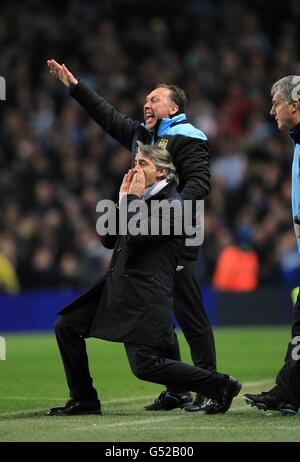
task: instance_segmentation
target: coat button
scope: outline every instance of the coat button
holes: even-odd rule
[[[113,265],[109,270],[109,272],[113,272],[115,268]]]
[[[117,247],[116,250],[118,252],[120,252],[122,249],[122,247]]]

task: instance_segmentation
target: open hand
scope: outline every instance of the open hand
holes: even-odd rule
[[[139,197],[143,197],[145,191],[146,185],[145,175],[143,170],[142,169],[138,169],[134,175],[128,193],[131,194],[137,195]]]
[[[52,74],[60,80],[68,87],[76,85],[78,81],[74,76],[67,68],[64,64],[61,65],[58,63],[53,59],[47,61],[47,64],[50,71],[50,74]]]
[[[122,184],[121,185],[119,193],[119,205],[121,201],[121,200],[124,196],[125,195],[129,193],[129,189],[131,185],[131,183],[136,172],[136,170],[137,169],[133,168],[129,170],[127,174],[124,175]]]

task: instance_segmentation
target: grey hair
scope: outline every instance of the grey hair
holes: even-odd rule
[[[137,153],[139,153],[144,156],[150,158],[154,163],[157,169],[162,169],[166,171],[165,179],[169,182],[174,181],[178,184],[178,177],[176,173],[176,169],[172,161],[170,153],[165,149],[157,145],[145,145],[141,142],[137,140],[138,149]]]
[[[288,103],[292,103],[294,101],[298,101],[300,98],[300,76],[292,75],[284,77],[274,83],[271,89],[271,97],[275,94],[278,90],[282,96]]]

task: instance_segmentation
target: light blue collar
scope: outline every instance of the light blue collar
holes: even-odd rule
[[[180,114],[171,118],[162,118],[159,125],[158,131],[157,133],[159,137],[163,135],[167,129],[179,122],[182,122],[187,120],[186,115],[183,113]]]
[[[171,118],[164,118],[160,119],[158,130],[158,136],[161,136],[165,130],[172,126],[174,123],[174,125],[179,122],[182,122],[187,120],[186,114],[182,113],[178,115]],[[155,130],[156,126],[155,125],[151,131],[152,132]],[[141,125],[146,128],[146,126],[144,122]]]

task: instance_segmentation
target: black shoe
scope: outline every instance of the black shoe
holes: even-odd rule
[[[101,408],[99,400],[89,401],[82,401],[71,399],[62,407],[57,407],[49,409],[46,415],[49,416],[64,416],[81,415],[85,415],[94,414],[101,415]]]
[[[183,408],[187,405],[193,402],[193,398],[191,392],[181,393],[175,393],[167,391],[163,391],[159,396],[153,403],[144,407],[145,410],[156,411],[167,410],[171,410],[177,408]]]
[[[231,376],[229,376],[228,381],[224,388],[217,395],[212,401],[210,405],[205,411],[207,414],[211,414],[224,413],[230,408],[233,398],[238,395],[242,387],[242,384]]]
[[[190,412],[198,412],[200,411],[209,413],[209,409],[210,410],[212,406],[215,407],[218,405],[217,401],[216,401],[201,394],[197,393],[194,402],[191,404],[186,405],[184,408],[185,411]]]
[[[282,402],[277,409],[278,412],[285,416],[293,416],[297,414],[299,409],[299,407],[291,404]]]
[[[254,406],[259,409],[264,411],[271,410],[280,412],[283,415],[288,415],[292,416],[296,414],[299,408],[296,406],[288,403],[284,403],[280,398],[269,392],[263,392],[260,394],[245,394],[244,397],[245,402],[253,407]]]

